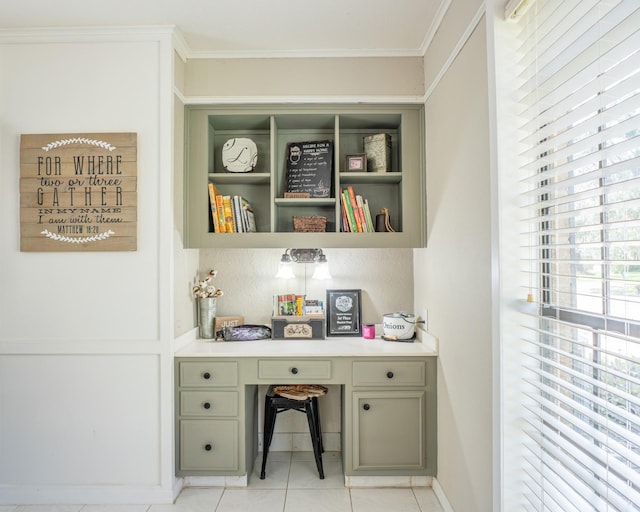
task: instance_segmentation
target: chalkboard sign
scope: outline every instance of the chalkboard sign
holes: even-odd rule
[[[286,192],[293,192],[297,193],[304,192],[309,193],[311,198],[326,198],[330,197],[333,162],[333,140],[324,140],[322,141],[294,142],[287,144],[286,157]]]
[[[327,290],[327,336],[361,336],[362,327],[361,316],[361,290],[357,289],[349,290]]]

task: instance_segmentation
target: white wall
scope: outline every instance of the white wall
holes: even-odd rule
[[[471,512],[493,510],[492,449],[492,321],[491,200],[488,126],[489,128],[485,23],[483,17],[472,34],[433,87],[426,102],[427,176],[427,248],[414,251],[416,309],[428,309],[428,330],[439,339],[438,377],[438,482],[453,510]]]
[[[38,503],[171,502],[173,492],[171,339],[173,335],[171,301],[173,287],[171,211],[171,33],[167,30],[109,30],[42,30],[35,32],[2,32],[0,39],[0,195],[0,341],[0,503]],[[93,253],[23,253],[19,251],[19,138],[21,133],[138,132],[138,250],[133,252]]]

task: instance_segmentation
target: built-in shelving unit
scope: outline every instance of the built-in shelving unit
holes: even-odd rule
[[[220,247],[421,247],[425,244],[424,182],[424,118],[422,105],[302,105],[186,106],[186,245],[193,248]],[[290,142],[332,140],[334,152],[330,198],[285,198],[286,182],[286,147]],[[222,195],[242,195],[253,207],[257,229],[256,233],[215,233],[211,217],[207,183],[214,183]],[[384,208],[389,211],[393,232],[357,233],[341,232],[342,208],[339,191],[351,185],[356,192],[368,200],[372,218]],[[391,159],[389,172],[346,172],[346,155],[363,153],[363,138],[369,134],[389,133],[391,140]],[[254,171],[244,173],[230,173],[222,165],[222,148],[227,140],[238,137],[251,138],[256,144],[259,156]],[[292,217],[314,215],[327,217],[326,233],[294,233]]]

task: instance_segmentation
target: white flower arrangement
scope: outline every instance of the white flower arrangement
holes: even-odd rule
[[[210,270],[204,279],[200,280],[198,285],[194,286],[192,291],[195,297],[199,299],[204,298],[215,298],[219,297],[223,295],[223,291],[215,287],[212,282],[213,278],[217,275],[217,270]]]

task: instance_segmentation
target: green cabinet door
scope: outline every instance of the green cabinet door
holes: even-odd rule
[[[425,411],[425,392],[421,390],[414,391],[363,391],[353,392],[353,470],[423,470],[426,466]]]

